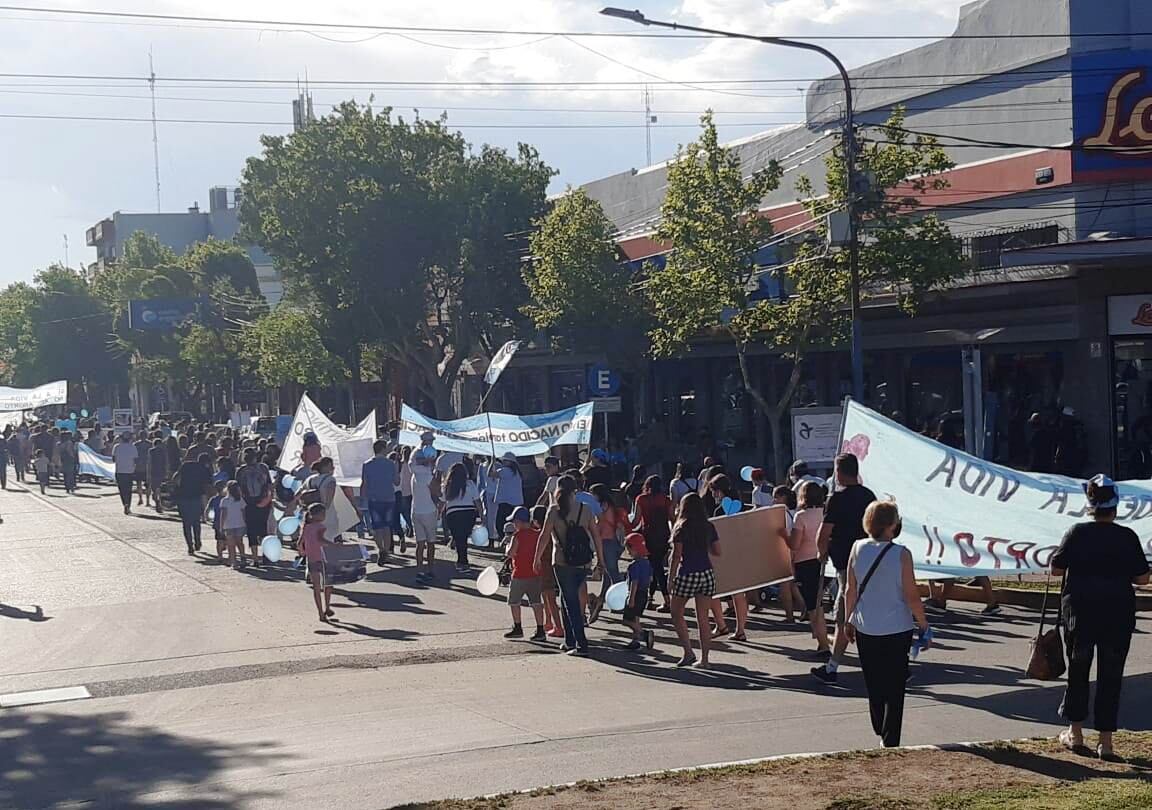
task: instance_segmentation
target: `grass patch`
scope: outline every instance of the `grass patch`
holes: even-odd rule
[[[1094,779],[1087,781],[1034,787],[987,791],[964,792],[934,797],[930,806],[934,810],[1146,810],[1152,806],[1152,783],[1141,779]]]

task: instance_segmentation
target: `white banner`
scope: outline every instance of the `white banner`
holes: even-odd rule
[[[372,445],[376,439],[377,430],[375,409],[363,421],[350,430],[342,429],[331,421],[305,394],[299,403],[281,454],[281,467],[290,470],[300,466],[304,435],[309,432],[315,433],[321,444],[321,454],[332,458],[335,464],[335,477],[340,485],[359,488],[363,463],[372,457]]]
[[[419,447],[421,432],[430,431],[435,435],[433,445],[437,450],[490,456],[494,450],[497,457],[509,452],[519,456],[547,455],[555,445],[586,445],[590,443],[594,403],[589,403],[553,413],[520,416],[500,413],[486,413],[454,420],[435,420],[425,416],[406,404],[402,406],[402,420],[399,442],[405,446]]]
[[[485,374],[484,381],[490,386],[495,385],[504,370],[509,364],[520,347],[521,342],[513,340],[505,343],[493,358]]]
[[[55,404],[67,404],[67,381],[60,380],[29,389],[23,389],[0,386],[0,412],[31,410],[43,406]]]
[[[880,498],[897,502],[903,519],[903,532],[898,541],[912,551],[914,564],[919,570],[957,576],[1037,574],[1045,572],[1067,529],[1077,522],[1091,520],[1081,481],[1062,476],[1017,471],[975,457],[927,439],[854,402],[847,403],[841,449],[859,457],[862,482]],[[1147,552],[1152,552],[1152,481],[1129,481],[1118,484],[1121,499],[1116,520],[1137,532]]]

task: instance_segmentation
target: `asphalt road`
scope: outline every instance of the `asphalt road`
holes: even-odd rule
[[[557,654],[555,646],[503,641],[509,614],[500,599],[477,595],[469,576],[453,576],[447,561],[433,587],[418,585],[406,557],[336,594],[337,627],[316,623],[309,591],[289,567],[240,574],[184,551],[177,522],[148,513],[124,517],[112,488],[92,488],[71,499],[60,493],[0,492],[0,695],[57,687],[86,686],[91,699],[0,710],[0,807],[381,808],[408,801],[481,794],[605,776],[798,752],[839,750],[873,746],[859,672],[848,664],[837,688],[821,686],[807,676],[809,640],[802,626],[782,624],[776,611],[751,626],[749,643],[721,645],[712,672],[676,671],[673,633],[666,619],[658,622],[655,654],[629,654],[620,623],[604,618],[592,629],[593,657],[581,660]],[[997,620],[979,617],[976,605],[957,605],[954,614],[936,622],[938,645],[915,666],[905,723],[906,745],[1054,734],[1062,686],[1021,679],[1036,614],[1007,608]],[[1152,654],[1143,632],[1130,654],[1123,717],[1129,728],[1152,728]]]

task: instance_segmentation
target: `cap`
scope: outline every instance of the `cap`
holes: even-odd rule
[[[433,431],[425,431],[420,434],[421,441],[433,441],[435,437]]]
[[[1084,490],[1087,496],[1090,485],[1095,485],[1096,489],[1104,488],[1111,489],[1112,493],[1112,497],[1106,500],[1098,501],[1089,500],[1092,506],[1099,509],[1111,509],[1117,507],[1119,502],[1119,498],[1115,483],[1109,476],[1102,474],[1098,474],[1083,485]],[[1102,494],[1098,492],[1098,496]]]
[[[514,522],[518,521],[527,523],[531,522],[531,514],[529,509],[523,505],[513,510],[510,515],[509,520]]]
[[[504,453],[500,460],[506,461],[517,462],[517,458],[515,454],[509,451],[509,452]]]
[[[643,534],[636,532],[632,532],[627,535],[625,539],[626,546],[634,556],[638,554],[643,555],[647,555],[646,541]]]
[[[591,452],[591,457],[599,461],[606,462],[608,459],[608,455],[606,451],[598,448]]]

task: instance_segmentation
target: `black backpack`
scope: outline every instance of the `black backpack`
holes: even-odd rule
[[[593,558],[592,540],[588,532],[580,523],[583,507],[581,502],[578,512],[577,518],[575,522],[566,521],[566,529],[563,549],[566,565],[581,567],[590,563]]]

